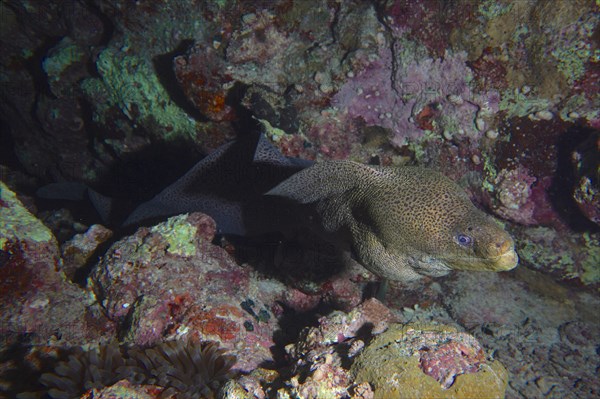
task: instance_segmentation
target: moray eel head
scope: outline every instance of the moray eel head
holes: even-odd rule
[[[452,269],[459,270],[503,271],[513,269],[518,264],[518,257],[514,248],[514,242],[511,236],[494,220],[473,207],[463,222],[458,223],[451,236],[447,237],[448,247],[453,247],[444,255],[440,255]]]
[[[397,170],[390,176],[386,189],[386,203],[378,201],[377,210],[373,212],[373,220],[378,226],[378,230],[389,248],[393,248],[395,243],[400,243],[403,253],[413,257],[416,271],[420,274],[435,275],[443,270],[500,271],[510,270],[517,265],[518,259],[512,238],[497,221],[474,206],[464,191],[453,181],[439,173],[428,169],[407,167]]]

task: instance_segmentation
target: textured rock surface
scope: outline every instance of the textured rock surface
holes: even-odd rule
[[[109,318],[123,327],[120,333],[126,341],[142,346],[158,343],[164,336],[190,334],[202,340],[215,340],[222,343],[225,348],[234,350],[239,360],[237,368],[248,371],[271,358],[269,348],[274,345],[272,335],[276,321],[271,308],[275,298],[284,290],[284,286],[273,282],[263,282],[258,279],[251,278],[252,271],[248,268],[237,265],[223,249],[211,244],[216,225],[208,216],[198,213],[174,217],[150,229],[142,228],[133,235],[114,244],[91,275],[90,282],[97,297]]]
[[[506,367],[510,375],[507,390],[507,398],[552,397],[584,398],[598,394],[600,388],[592,375],[600,365],[595,354],[600,346],[600,338],[597,334],[600,324],[596,309],[600,304],[600,300],[595,290],[588,290],[559,283],[546,274],[520,266],[512,272],[498,275],[488,275],[459,272],[446,279],[411,288],[403,287],[394,288],[388,293],[386,304],[403,321],[420,324],[441,323],[460,326],[477,338],[481,345]],[[576,347],[573,342],[581,342]]]
[[[68,282],[65,275],[59,270],[61,261],[57,242],[49,229],[24,208],[13,192],[0,181],[0,219],[2,223],[0,230],[0,242],[2,269],[2,278],[0,284],[1,307],[0,318],[3,334],[8,340],[2,343],[7,345],[20,335],[27,334],[32,343],[41,344],[66,342],[70,344],[81,344],[98,340],[106,333],[113,331],[113,326],[99,311],[88,291]]]
[[[499,398],[504,397],[508,376],[507,372],[500,362],[487,360],[479,343],[472,337],[467,334],[458,332],[453,327],[417,324],[404,326],[392,325],[389,330],[375,338],[360,354],[353,365],[351,371],[356,382],[369,382],[373,388],[375,398],[437,397],[452,398]]]

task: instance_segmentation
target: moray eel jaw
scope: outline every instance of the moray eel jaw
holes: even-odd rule
[[[518,263],[518,256],[513,247],[510,250],[501,255],[496,259],[494,260],[493,265],[494,267],[489,270],[496,271],[501,271],[510,270],[516,267]]]
[[[518,263],[518,256],[513,247],[504,253],[494,257],[483,258],[469,257],[449,259],[446,261],[452,269],[457,270],[486,271],[490,271],[497,272],[510,270],[516,267]]]

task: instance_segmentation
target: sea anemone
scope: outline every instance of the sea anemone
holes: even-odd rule
[[[212,398],[223,382],[231,377],[231,369],[235,361],[235,356],[225,355],[225,351],[219,348],[217,342],[169,341],[148,349],[130,351],[131,358],[138,364],[130,367],[134,380],[140,380],[140,377],[146,377],[144,383],[165,387],[160,397],[168,397],[176,393],[179,399]]]
[[[48,388],[48,394],[54,399],[66,399],[77,398],[89,389],[110,386],[123,379],[127,379],[134,384],[145,384],[156,385],[164,388],[160,397],[166,398],[176,394],[179,399],[212,398],[223,382],[231,377],[231,370],[236,358],[225,353],[216,342],[198,342],[190,340],[164,342],[146,349],[131,349],[124,354],[115,341],[87,351],[77,347],[66,361],[59,362],[52,373],[44,373],[39,380]]]
[[[117,343],[112,342],[86,351],[80,348],[75,348],[66,361],[59,362],[52,373],[44,373],[40,378],[40,382],[49,388],[48,393],[53,399],[69,399],[76,398],[91,388],[100,388],[111,385],[124,378],[123,373],[126,362]]]

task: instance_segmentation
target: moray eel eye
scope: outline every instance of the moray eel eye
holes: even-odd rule
[[[473,241],[471,237],[467,235],[463,234],[458,234],[456,238],[457,243],[462,246],[467,247],[471,245]]]

